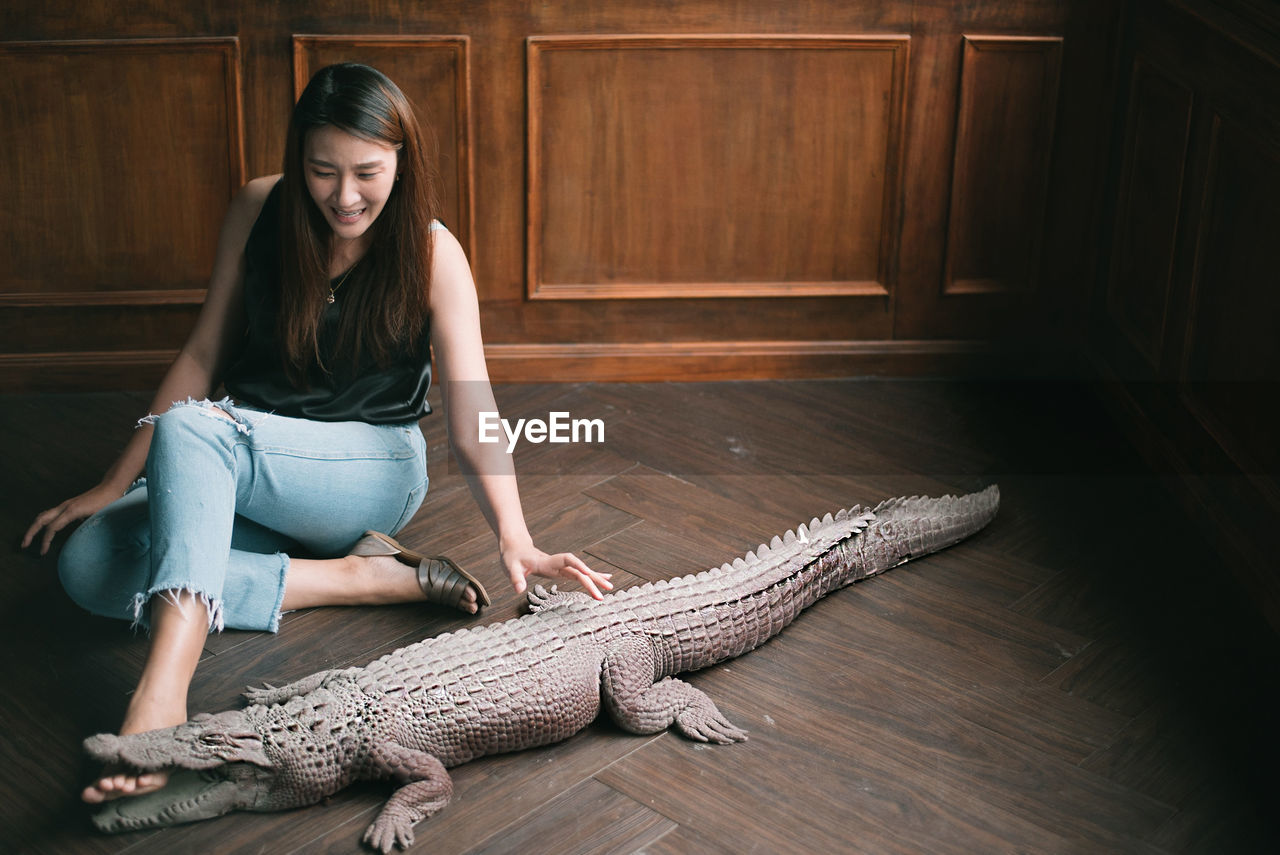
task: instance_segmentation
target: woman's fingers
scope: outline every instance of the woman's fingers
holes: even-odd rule
[[[578,581],[594,599],[603,599],[603,595],[600,589],[612,590],[613,586],[609,580],[610,574],[600,573],[591,569],[580,559],[571,553],[562,553],[552,557],[552,560],[560,563],[558,575]]]
[[[40,513],[25,534],[21,545],[24,549],[29,546],[42,529],[47,529],[40,552],[43,556],[48,549],[53,535],[66,524],[58,525],[57,522],[70,502],[64,502],[55,508],[49,509]]]
[[[45,528],[45,533],[41,544],[40,555],[46,555],[56,534],[75,518],[75,517],[68,514],[69,508],[64,508]]]
[[[518,593],[523,593],[526,587],[526,577],[533,575],[577,581],[594,599],[604,599],[601,589],[610,590],[614,587],[610,581],[611,574],[594,571],[573,553],[560,553],[552,555],[536,551],[532,556],[516,558],[512,562],[512,580]]]

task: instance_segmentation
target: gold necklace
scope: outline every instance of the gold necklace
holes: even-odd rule
[[[327,298],[327,303],[332,305],[335,301],[335,296],[336,292],[345,282],[359,262],[358,259],[346,272],[336,285],[330,286],[329,291],[329,295]]]

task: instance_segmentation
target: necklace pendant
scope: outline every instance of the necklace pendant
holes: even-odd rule
[[[331,304],[335,303],[335,295],[331,292],[327,299],[327,304]]]

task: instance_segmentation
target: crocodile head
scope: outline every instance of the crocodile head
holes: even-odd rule
[[[171,770],[168,783],[158,791],[109,801],[94,815],[94,823],[101,831],[118,832],[185,823],[219,816],[234,810],[279,810],[308,804],[286,782],[274,746],[264,740],[245,710],[234,710],[214,715],[202,714],[179,726],[125,736],[102,734],[88,737],[83,745],[91,758],[109,766],[121,766],[140,771]]]
[[[213,818],[237,810],[254,810],[263,792],[271,788],[271,780],[264,780],[264,770],[245,763],[233,763],[204,770],[179,769],[172,772],[167,784],[159,790],[141,795],[116,799],[105,803],[92,817],[93,824],[101,832],[115,833],[167,826]]]

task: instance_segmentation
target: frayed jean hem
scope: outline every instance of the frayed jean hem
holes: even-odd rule
[[[222,631],[224,627],[222,601],[190,586],[163,585],[135,595],[132,605],[133,617],[132,628],[141,626],[150,631],[150,621],[146,614],[146,607],[153,596],[159,596],[179,609],[185,617],[188,604],[194,601],[205,607],[209,632]],[[185,601],[179,596],[183,593],[191,594],[193,598]]]

